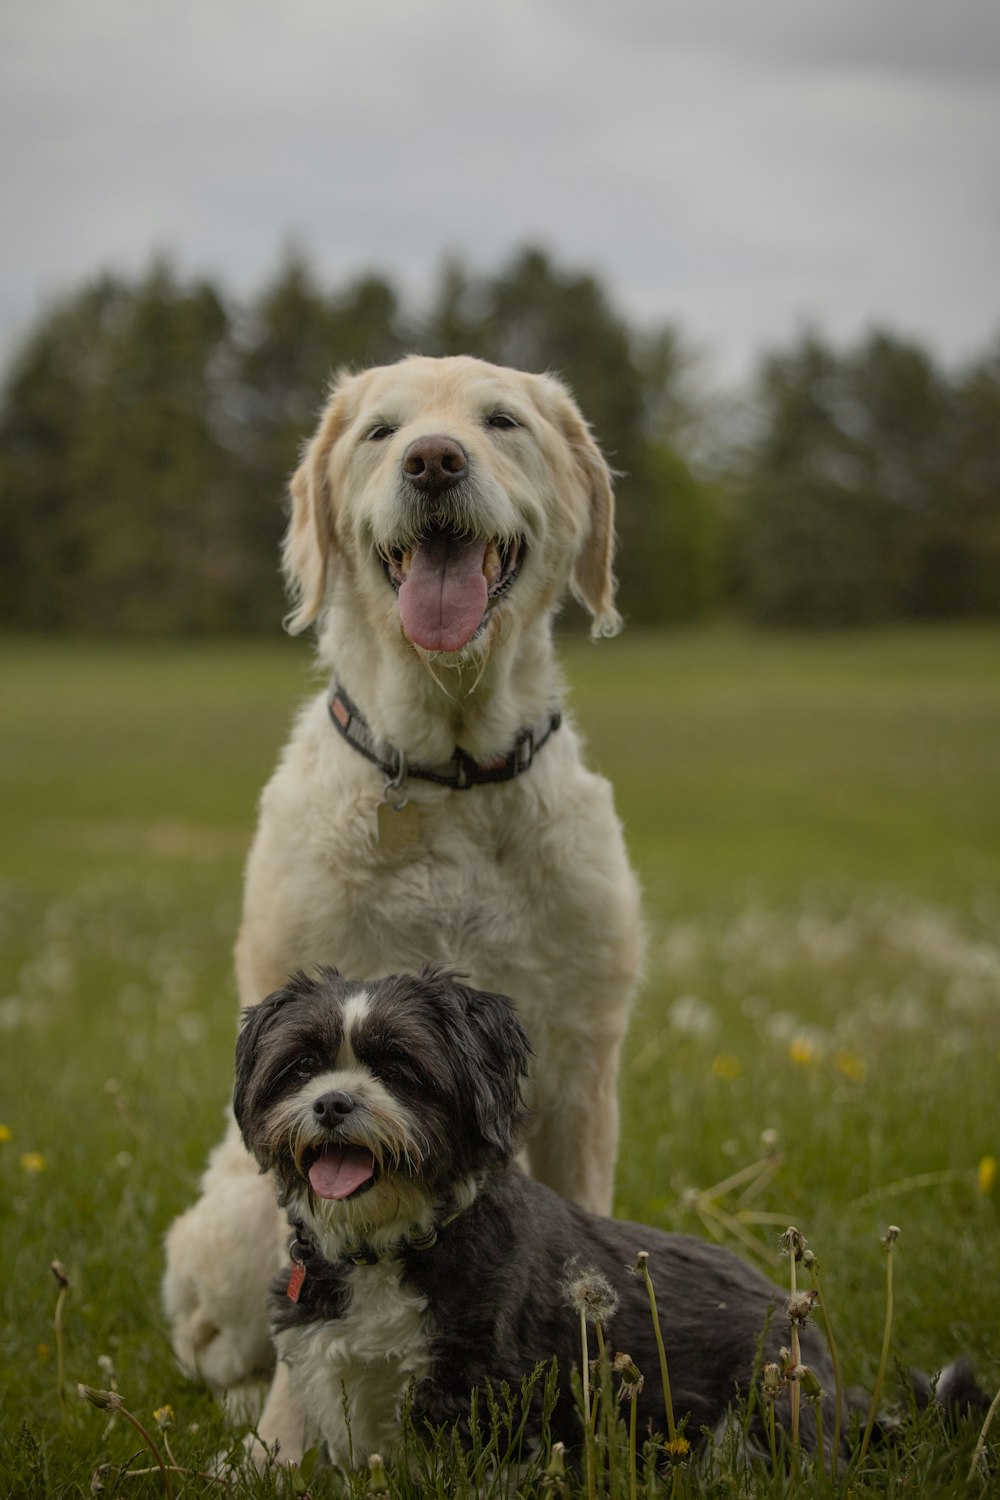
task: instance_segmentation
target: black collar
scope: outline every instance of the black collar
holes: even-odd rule
[[[380,1253],[364,1241],[346,1249],[333,1261],[328,1261],[321,1251],[314,1235],[301,1220],[291,1220],[294,1235],[287,1249],[293,1266],[288,1296],[296,1302],[309,1263],[317,1261],[340,1266],[371,1266],[407,1250],[429,1251],[437,1242],[441,1232],[459,1218],[464,1209],[456,1208],[423,1230],[403,1236],[390,1248]]]
[[[487,763],[478,762],[458,746],[449,761],[434,768],[411,765],[403,752],[383,742],[378,748],[367,721],[343,689],[332,683],[328,699],[328,709],[332,723],[349,743],[398,785],[407,777],[431,782],[458,790],[465,790],[473,786],[512,780],[528,770],[535,755],[562,723],[559,707],[553,708],[548,717],[536,725],[519,729],[510,752]]]

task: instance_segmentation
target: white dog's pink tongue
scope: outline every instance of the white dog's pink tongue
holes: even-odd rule
[[[409,570],[399,589],[400,618],[406,635],[415,644],[431,651],[457,651],[467,644],[481,623],[488,601],[488,586],[483,570],[486,546],[483,540],[436,534],[424,540],[414,549]]]
[[[308,1176],[313,1191],[321,1198],[341,1200],[347,1198],[371,1177],[375,1170],[374,1158],[368,1150],[355,1146],[346,1146],[341,1148],[327,1148],[310,1166]]]

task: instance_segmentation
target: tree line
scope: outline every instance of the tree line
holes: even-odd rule
[[[277,564],[285,487],[334,369],[391,361],[412,350],[430,354],[469,353],[529,370],[555,369],[569,381],[618,473],[620,604],[637,625],[690,620],[727,609],[775,625],[847,625],[911,617],[1000,616],[1000,341],[965,370],[949,374],[919,345],[878,330],[842,351],[812,331],[761,361],[748,402],[721,414],[699,390],[692,353],[674,327],[636,328],[618,312],[596,277],[563,268],[542,250],[527,248],[491,276],[446,260],[427,307],[415,313],[386,277],[368,273],[334,290],[321,288],[301,254],[289,253],[258,297],[242,305],[207,280],[184,280],[162,259],[136,279],[104,275],[47,310],[15,353],[0,398],[0,624],[17,629],[118,634],[192,634],[273,630],[285,607]]]

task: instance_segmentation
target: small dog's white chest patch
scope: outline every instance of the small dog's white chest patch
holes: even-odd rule
[[[345,1468],[363,1463],[372,1452],[387,1452],[397,1445],[401,1408],[411,1382],[420,1382],[429,1364],[429,1342],[425,1324],[426,1299],[402,1285],[398,1267],[389,1261],[358,1268],[352,1274],[352,1299],[344,1316],[333,1321],[310,1323],[281,1332],[277,1338],[278,1357],[288,1365],[293,1392],[301,1404],[311,1440],[317,1436],[325,1441],[334,1462]]]

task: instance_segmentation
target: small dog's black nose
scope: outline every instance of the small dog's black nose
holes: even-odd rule
[[[313,1111],[319,1122],[328,1126],[336,1125],[356,1108],[356,1100],[348,1093],[341,1091],[331,1091],[314,1100]]]
[[[468,476],[468,458],[464,449],[457,441],[445,436],[435,435],[416,439],[407,448],[402,461],[402,472],[406,479],[422,492],[438,492],[452,487]]]

